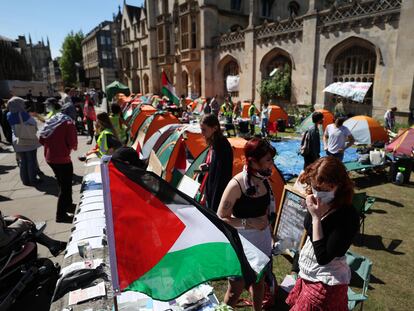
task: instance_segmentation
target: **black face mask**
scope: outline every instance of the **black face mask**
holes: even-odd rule
[[[272,170],[270,169],[264,169],[262,170],[257,170],[257,173],[260,175],[264,177],[270,177],[272,174]]]

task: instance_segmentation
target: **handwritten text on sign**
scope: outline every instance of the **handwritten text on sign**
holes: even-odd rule
[[[294,248],[298,249],[303,235],[304,226],[303,225],[304,220],[307,210],[305,206],[305,198],[285,188],[285,193],[284,198],[280,212],[281,213],[277,229],[276,237],[280,240],[290,240],[294,243]]]

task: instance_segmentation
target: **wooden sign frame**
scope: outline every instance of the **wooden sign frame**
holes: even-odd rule
[[[296,190],[291,186],[287,185],[285,185],[283,192],[282,197],[280,201],[276,222],[273,233],[275,239],[277,239],[277,234],[279,227],[283,210],[287,192],[290,192],[305,200],[306,199],[306,195]],[[303,230],[302,236],[299,243],[298,247],[298,251],[302,248],[306,240],[306,230]]]

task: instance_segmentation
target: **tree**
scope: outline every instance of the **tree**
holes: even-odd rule
[[[278,98],[289,99],[291,94],[291,70],[289,65],[285,64],[284,70],[277,70],[275,74],[270,78],[262,80],[260,86],[259,91],[261,96],[264,100],[266,102],[271,99]]]
[[[60,66],[62,73],[62,78],[65,85],[76,85],[77,81],[78,68],[75,63],[82,63],[82,52],[81,43],[84,38],[82,31],[75,33],[72,30],[65,38],[61,50],[62,56],[60,60]]]

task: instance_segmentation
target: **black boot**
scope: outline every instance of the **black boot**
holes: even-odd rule
[[[55,240],[47,236],[43,233],[41,233],[36,239],[37,242],[43,245],[48,248],[51,253],[54,257],[58,256],[63,250],[65,250],[67,243],[62,241]]]

